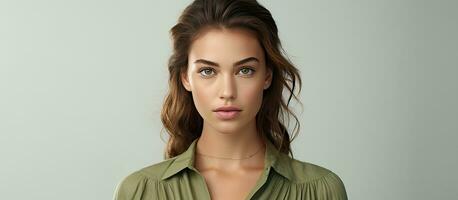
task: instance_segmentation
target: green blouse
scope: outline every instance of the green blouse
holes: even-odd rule
[[[264,166],[264,170],[253,189],[251,191],[246,199],[281,199],[322,200],[347,200],[347,195],[343,182],[336,174],[329,170],[320,166],[294,159],[283,153],[281,153],[267,140]],[[182,199],[191,200],[210,200],[210,194],[206,185],[205,179],[193,165],[197,138],[191,144],[186,151],[177,156],[143,168],[128,175],[117,186],[114,195],[114,200],[157,200],[155,199],[168,200]]]

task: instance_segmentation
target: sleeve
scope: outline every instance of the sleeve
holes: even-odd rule
[[[129,175],[122,180],[121,181],[116,187],[113,198],[115,200],[141,200],[144,193],[147,180],[147,178],[143,175],[140,173],[136,172]]]
[[[323,200],[348,200],[347,193],[343,182],[339,177],[339,176],[332,172],[330,172],[322,178],[318,180],[316,187],[317,187],[316,190],[318,198],[316,199]]]

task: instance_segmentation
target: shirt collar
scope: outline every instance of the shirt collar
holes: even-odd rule
[[[287,155],[278,151],[275,147],[270,141],[266,139],[266,145],[265,164],[264,168],[267,169],[271,167],[277,172],[286,178],[291,181],[293,178],[292,173],[293,173],[290,163],[291,165],[290,157]],[[194,165],[193,167],[194,161],[195,151],[198,138],[197,137],[190,145],[186,151],[173,158],[171,164],[167,168],[161,178],[163,180],[168,178],[178,173],[182,170],[186,168],[190,169],[195,170]]]

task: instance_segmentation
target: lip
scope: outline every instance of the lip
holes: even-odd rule
[[[231,111],[215,111],[216,117],[220,119],[221,120],[230,120],[236,118],[240,112],[241,111],[233,110]]]
[[[228,111],[226,112],[231,111],[241,111],[241,109],[237,107],[233,106],[222,106],[224,107],[220,107],[212,111],[215,111],[213,112],[224,111]]]
[[[213,110],[213,111],[218,119],[223,120],[230,120],[236,118],[242,110],[239,108],[235,106],[223,106]]]

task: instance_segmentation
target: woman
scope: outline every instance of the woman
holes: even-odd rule
[[[294,94],[297,82],[300,88],[301,81],[298,70],[282,55],[276,25],[269,11],[254,0],[196,0],[183,11],[178,23],[171,30],[174,46],[173,54],[169,60],[169,92],[164,104],[161,116],[163,124],[170,135],[165,156],[166,160],[136,171],[128,176],[118,185],[115,195],[116,200],[185,199],[311,199],[348,199],[342,180],[337,175],[328,169],[292,158],[289,133],[284,125],[289,113],[298,122],[297,117],[287,108],[292,97],[297,98]],[[283,98],[282,91],[285,87],[290,94],[286,104]]]

